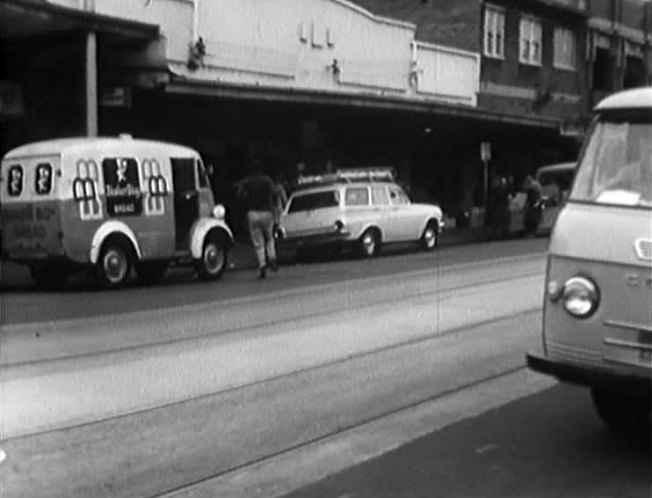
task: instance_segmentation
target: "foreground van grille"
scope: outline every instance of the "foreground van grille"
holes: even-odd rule
[[[548,356],[552,358],[571,360],[572,361],[586,363],[597,365],[602,363],[602,358],[599,352],[584,349],[553,341],[548,341],[546,344],[547,352]]]

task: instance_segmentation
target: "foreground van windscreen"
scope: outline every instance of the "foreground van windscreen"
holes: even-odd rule
[[[629,111],[602,115],[593,128],[581,162],[571,196],[572,200],[602,204],[642,207],[652,207],[652,117],[648,111],[635,112]]]

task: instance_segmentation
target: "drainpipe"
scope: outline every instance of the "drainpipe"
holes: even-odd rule
[[[643,9],[642,32],[644,33],[643,50],[643,62],[645,82],[646,85],[652,84],[652,68],[650,68],[650,45],[652,40],[652,36],[648,31],[648,27],[650,24],[650,13],[652,10],[652,3],[648,0],[643,4]]]
[[[98,90],[97,67],[97,36],[94,31],[90,31],[86,34],[85,47],[86,45],[85,64],[85,83],[86,89],[85,93],[86,99],[86,135],[90,137],[95,137],[98,133]],[[95,12],[95,0],[85,0],[84,5],[84,9],[90,12]]]
[[[199,1],[201,0],[193,0],[193,21],[192,40],[193,44],[198,38],[198,26],[199,12],[198,14],[199,8]]]

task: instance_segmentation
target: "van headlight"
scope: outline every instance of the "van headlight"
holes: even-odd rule
[[[580,276],[575,276],[566,281],[563,287],[562,296],[563,308],[572,316],[579,318],[588,318],[595,312],[599,304],[599,290],[597,286],[593,281],[586,277]]]
[[[212,214],[214,218],[221,220],[225,218],[226,211],[224,206],[220,204],[214,207],[212,211]]]

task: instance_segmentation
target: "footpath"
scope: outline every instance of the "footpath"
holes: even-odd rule
[[[445,228],[439,237],[438,246],[442,247],[482,242],[489,240],[485,227],[470,228],[465,226],[464,228]],[[28,269],[24,266],[5,261],[0,264],[0,288],[5,289],[16,287],[22,287],[31,285],[31,279]],[[248,240],[237,240],[234,246],[229,253],[229,271],[248,269],[254,269],[257,265],[255,254],[253,248]],[[279,249],[279,261],[280,265],[293,264],[294,260],[294,251],[284,250],[281,245]]]

